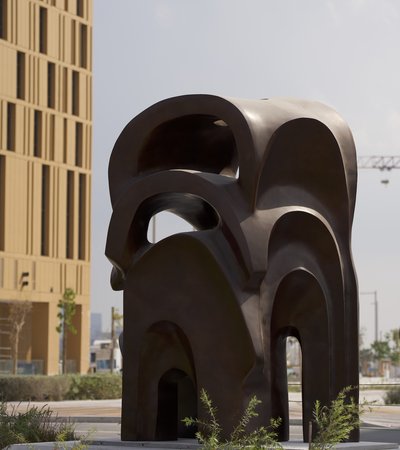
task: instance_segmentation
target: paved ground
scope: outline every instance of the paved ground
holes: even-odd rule
[[[48,405],[52,411],[56,413],[61,417],[76,417],[80,416],[95,417],[120,417],[121,413],[121,399],[114,400],[85,400],[42,402],[8,402],[8,408],[15,408],[19,411],[24,411],[29,406],[34,406],[41,407]]]
[[[91,417],[120,417],[121,411],[121,399],[113,400],[82,400],[66,401],[44,402],[9,402],[9,407],[14,407],[20,410],[25,410],[29,404],[39,406],[47,405],[61,416],[68,417],[86,416]],[[375,423],[389,426],[392,424],[395,426],[400,424],[400,406],[384,406],[383,397],[385,391],[379,390],[366,390],[360,392],[360,401],[365,401],[371,405],[371,411],[364,414],[363,419],[371,423]],[[301,419],[301,393],[289,393],[290,419]]]

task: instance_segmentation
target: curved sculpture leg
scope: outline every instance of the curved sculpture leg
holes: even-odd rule
[[[286,366],[286,337],[291,336],[296,337],[300,342],[302,353],[302,389],[303,411],[303,434],[305,442],[308,442],[308,424],[311,420],[315,401],[319,400],[323,404],[327,404],[331,398],[333,381],[330,375],[331,361],[333,357],[329,336],[328,325],[327,303],[322,291],[316,279],[306,271],[298,270],[287,275],[278,287],[274,302],[271,336],[273,378],[272,390],[273,416],[283,418],[279,436],[281,440],[289,440],[288,393]]]

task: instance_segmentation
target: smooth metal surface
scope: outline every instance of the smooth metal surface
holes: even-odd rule
[[[354,143],[349,128],[335,111],[320,103],[289,99],[253,100],[227,99],[209,95],[190,95],[165,100],[147,109],[127,125],[116,142],[109,164],[110,193],[113,209],[105,253],[113,264],[112,283],[114,289],[124,289],[124,359],[121,433],[123,440],[168,440],[192,435],[180,424],[183,417],[193,415],[206,418],[198,398],[201,387],[206,389],[218,409],[218,417],[226,436],[231,431],[253,394],[263,402],[253,426],[268,425],[271,417],[283,418],[278,437],[283,441],[289,439],[289,427],[285,340],[290,335],[299,339],[303,358],[303,434],[306,442],[314,403],[317,399],[327,405],[343,387],[351,385],[358,401],[358,300],[356,279],[351,256],[350,240],[356,193],[357,165]],[[150,218],[164,209],[171,211],[193,224],[197,231],[173,235],[155,244],[147,241]],[[352,434],[352,440],[358,441],[358,431]]]

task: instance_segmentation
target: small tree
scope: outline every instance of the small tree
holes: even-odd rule
[[[27,316],[30,312],[32,308],[32,303],[28,301],[16,301],[11,303],[9,309],[9,318],[11,327],[10,334],[11,351],[13,362],[12,372],[15,376],[17,374],[18,362],[19,345],[20,339],[20,334],[24,325],[26,321]]]
[[[63,295],[62,299],[59,300],[58,305],[59,311],[57,316],[60,321],[59,325],[56,327],[56,331],[62,335],[62,340],[63,374],[67,374],[67,350],[68,334],[69,332],[75,335],[78,332],[72,322],[73,318],[76,313],[76,306],[75,299],[76,295],[74,291],[70,288],[66,288]]]
[[[375,341],[371,344],[371,348],[373,353],[374,358],[377,360],[388,359],[390,358],[391,350],[388,339],[384,339],[386,340]]]
[[[392,329],[390,333],[392,343],[391,348],[391,353],[390,357],[393,364],[398,365],[400,364],[400,329]]]
[[[375,360],[390,359],[394,365],[398,365],[400,362],[400,329],[395,329],[385,334],[385,335],[383,340],[372,342],[371,347]]]

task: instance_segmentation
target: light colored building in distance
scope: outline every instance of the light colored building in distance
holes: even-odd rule
[[[112,372],[116,373],[120,373],[122,370],[122,355],[117,340],[114,344],[114,348],[112,352],[112,339],[100,339],[94,341],[90,349],[90,359],[91,363],[90,370],[93,373],[100,373],[111,372],[111,364],[112,366]]]
[[[85,374],[89,369],[90,289],[90,213],[91,189],[92,97],[92,0],[0,0],[0,372],[11,358],[8,316],[11,303],[26,301],[32,302],[32,309],[21,333],[18,359],[24,362],[24,368],[32,364],[37,372],[56,375],[59,371],[59,335],[56,331],[58,309],[57,304],[66,288],[72,288],[76,294],[77,312],[74,320],[78,333],[69,337],[67,358],[71,369]]]

